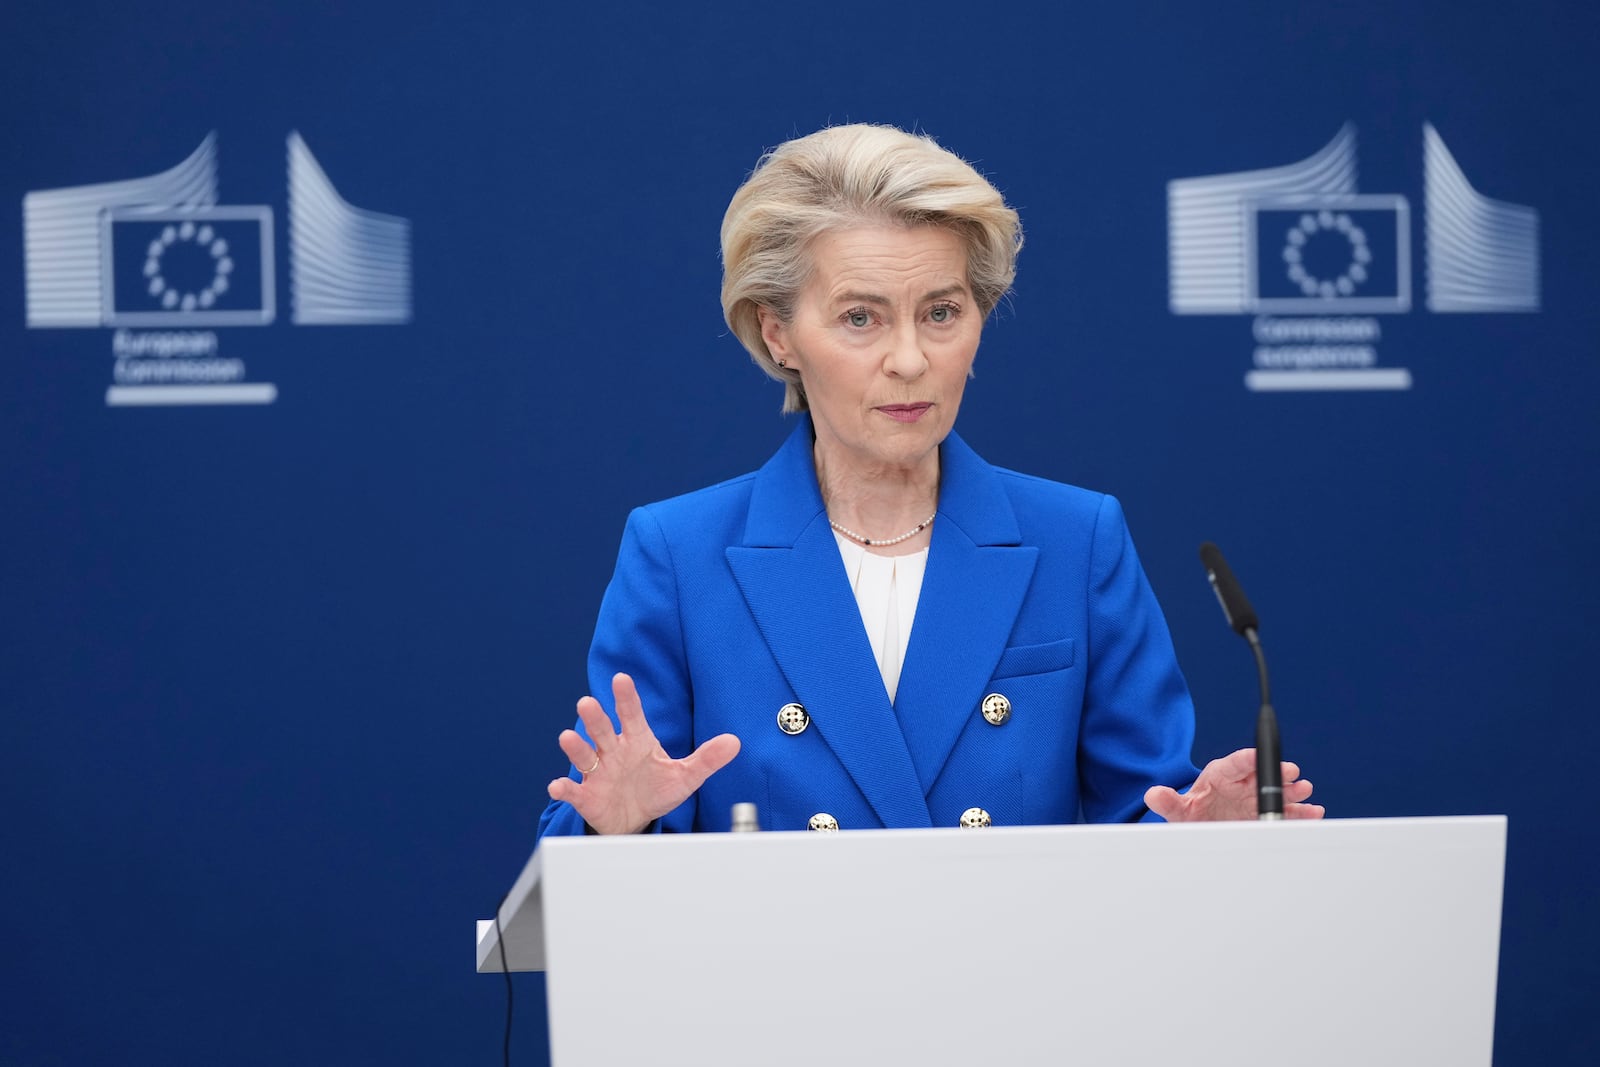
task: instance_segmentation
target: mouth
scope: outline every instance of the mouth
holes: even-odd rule
[[[924,402],[920,403],[882,405],[874,409],[899,422],[912,423],[917,421],[933,408],[933,403]]]

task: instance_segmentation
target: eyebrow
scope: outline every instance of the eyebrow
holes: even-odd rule
[[[834,302],[855,302],[879,305],[887,305],[893,302],[889,298],[881,295],[859,291],[847,291],[834,296]],[[955,283],[929,292],[920,297],[922,302],[934,300],[949,296],[967,293],[967,288],[964,284]]]

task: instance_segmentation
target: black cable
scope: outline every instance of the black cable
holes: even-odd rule
[[[495,909],[495,928],[501,963],[501,969],[504,976],[506,991],[506,1015],[503,1045],[503,1067],[511,1067],[511,1041],[514,998],[512,981],[508,963],[508,949],[504,939],[501,924],[501,912],[510,890],[503,896]]]

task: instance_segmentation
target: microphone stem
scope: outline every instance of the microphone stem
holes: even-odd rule
[[[1281,748],[1275,711],[1271,703],[1269,681],[1265,658],[1256,629],[1252,626],[1244,631],[1257,663],[1261,695],[1261,704],[1256,727],[1256,754],[1258,818],[1263,821],[1274,821],[1283,819],[1283,795],[1281,765]]]
[[[1249,643],[1257,665],[1262,705],[1271,705],[1270,686],[1266,661],[1257,630],[1253,627],[1247,628],[1244,635]]]

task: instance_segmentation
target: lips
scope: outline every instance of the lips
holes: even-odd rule
[[[897,421],[908,423],[917,421],[929,410],[934,406],[930,402],[906,404],[894,404],[878,406],[876,410]]]

